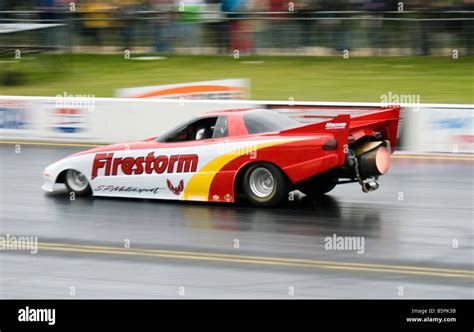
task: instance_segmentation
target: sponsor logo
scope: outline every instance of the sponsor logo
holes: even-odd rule
[[[110,185],[98,185],[94,190],[94,191],[101,192],[130,192],[142,194],[143,193],[150,193],[157,194],[159,190],[164,189],[159,187],[148,188],[134,187],[130,186]]]
[[[192,195],[188,196],[188,199],[194,201],[206,201],[206,197],[202,196],[195,196]]]
[[[167,179],[167,185],[169,189],[172,193],[176,195],[180,195],[180,194],[184,189],[184,182],[182,179],[179,183],[175,188],[169,179]]]
[[[218,195],[214,195],[213,198],[213,200],[218,201],[220,198],[220,196]]]
[[[46,322],[50,325],[55,325],[55,309],[36,309],[26,306],[25,308],[18,311],[18,322]]]
[[[470,118],[464,117],[466,118],[455,118],[445,119],[433,121],[432,122],[437,128],[442,129],[457,129],[468,128],[472,120]]]
[[[456,135],[458,136],[454,136],[454,140],[458,140],[459,142],[466,143],[474,143],[474,135]]]
[[[87,110],[71,108],[57,108],[49,115],[52,119],[52,128],[57,131],[67,133],[75,133],[85,131],[87,128]]]
[[[196,172],[198,161],[198,156],[194,154],[182,155],[170,155],[172,156],[161,155],[155,157],[153,152],[149,152],[146,156],[134,158],[135,157],[128,157],[122,158],[118,157],[114,157],[114,153],[102,153],[96,154],[93,162],[92,173],[92,179],[96,178],[99,174],[99,170],[103,170],[101,176],[116,176],[119,171],[120,170],[123,175],[131,175],[150,174],[154,173],[158,174],[167,173],[181,173]]]
[[[224,197],[224,199],[228,202],[232,200],[232,196],[230,194],[226,194]]]
[[[29,125],[31,124],[31,120],[29,118],[29,112],[25,105],[21,103],[13,101],[2,101],[0,104],[0,129],[28,129]]]
[[[345,129],[347,123],[343,122],[339,123],[335,123],[327,122],[325,126],[326,129]]]

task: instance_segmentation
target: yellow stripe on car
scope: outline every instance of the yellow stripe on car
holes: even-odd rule
[[[275,140],[277,141],[263,143],[243,148],[241,147],[237,147],[226,153],[221,155],[204,166],[203,166],[201,170],[192,176],[184,191],[184,200],[193,200],[193,197],[205,197],[206,202],[208,199],[209,193],[212,182],[217,173],[226,165],[233,160],[245,154],[251,154],[260,149],[290,142],[296,139],[289,139],[287,140]]]

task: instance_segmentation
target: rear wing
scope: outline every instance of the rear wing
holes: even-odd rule
[[[314,109],[312,110],[314,118],[331,118],[322,122],[314,123],[282,131],[278,134],[283,135],[298,135],[316,133],[332,133],[336,138],[340,147],[353,143],[364,137],[373,137],[377,139],[390,141],[392,153],[396,149],[397,137],[400,110],[400,105],[377,108],[364,109],[364,113],[358,112],[354,112],[354,109],[348,108],[344,109],[351,114],[339,114],[344,111],[342,107],[332,113],[340,113],[334,117],[330,117],[331,110],[325,112],[325,115],[314,115]]]
[[[372,113],[369,113],[358,115],[351,117],[349,141],[349,145],[365,136],[371,136],[380,139],[386,139],[390,141],[392,152],[395,151],[397,143],[397,136],[400,114],[400,106],[396,105],[397,106],[388,106]]]

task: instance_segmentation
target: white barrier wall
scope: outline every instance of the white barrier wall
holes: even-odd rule
[[[92,100],[67,100],[55,98],[25,97],[10,97],[0,96],[0,139],[16,139],[48,141],[91,142],[107,143],[140,140],[159,135],[186,120],[205,112],[227,109],[241,108],[243,106],[235,102],[220,103],[216,101],[163,100],[143,99],[106,99],[96,98]],[[249,103],[246,107],[254,107]]]
[[[444,105],[441,107],[438,105],[431,105],[418,108],[408,107],[404,109],[405,114],[403,136],[405,150],[420,152],[470,153],[474,153],[474,105],[469,105],[470,108],[458,105]]]
[[[303,106],[325,107],[329,109],[334,106],[355,107],[379,107],[384,105],[376,103],[296,102],[220,100],[173,100],[151,99],[100,98],[30,97],[10,96],[0,96],[0,140],[23,140],[109,143],[139,140],[159,135],[186,120],[205,112],[241,108],[285,106],[291,108],[304,110]],[[474,105],[434,104],[402,105],[402,117],[399,135],[401,139],[399,149],[418,152],[474,153]]]

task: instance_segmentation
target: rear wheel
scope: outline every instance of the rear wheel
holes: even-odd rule
[[[338,180],[336,177],[336,179],[315,181],[310,181],[301,185],[298,189],[304,193],[304,194],[308,196],[313,197],[321,196],[329,192],[335,188]]]
[[[90,195],[91,191],[89,183],[85,175],[75,170],[70,169],[66,171],[65,184],[69,192],[73,192],[79,196],[85,196]]]
[[[277,205],[287,198],[289,190],[289,183],[286,177],[278,167],[268,163],[257,163],[252,165],[245,171],[243,179],[243,190],[250,202],[255,205],[261,207],[271,207]]]

